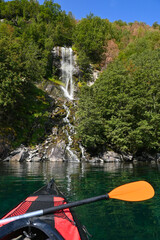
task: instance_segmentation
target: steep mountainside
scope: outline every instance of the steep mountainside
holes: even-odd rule
[[[120,154],[142,155],[143,151],[154,155],[159,152],[159,126],[158,122],[159,116],[159,70],[160,26],[156,21],[151,27],[141,22],[127,23],[119,20],[112,23],[107,19],[102,19],[91,14],[77,22],[71,13],[66,14],[59,5],[51,0],[47,0],[41,5],[37,2],[25,0],[0,2],[0,157],[4,158],[9,152],[22,144],[27,148],[32,148],[45,142],[56,131],[57,142],[64,140],[64,149],[78,152],[78,158],[84,154],[103,155],[106,150],[116,151]],[[53,51],[58,46],[61,54],[57,56],[55,62]],[[77,67],[73,69],[72,51],[76,57]],[[65,64],[67,53],[69,65]],[[53,127],[59,119],[58,128]],[[52,88],[52,96],[49,92]],[[101,76],[96,81],[97,76]],[[36,87],[41,85],[41,89]],[[47,87],[47,91],[42,85]]]

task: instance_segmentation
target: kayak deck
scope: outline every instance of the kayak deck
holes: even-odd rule
[[[0,239],[6,240],[7,239],[11,239],[15,238],[20,239],[25,239],[26,236],[28,239],[41,240],[41,239],[72,240],[82,240],[80,239],[86,240],[87,238],[86,234],[76,218],[74,213],[69,209],[65,209],[54,213],[55,214],[48,214],[44,216],[36,218],[28,218],[8,223],[0,227]],[[68,203],[63,195],[58,189],[54,181],[55,180],[51,180],[49,184],[43,187],[27,198],[2,218],[3,219],[24,214],[27,213],[42,209],[46,209],[55,206],[57,206]],[[20,236],[22,238],[16,238]]]

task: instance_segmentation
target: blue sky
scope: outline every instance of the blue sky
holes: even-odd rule
[[[135,20],[139,21],[144,22],[150,25],[157,21],[160,25],[160,0],[55,0],[53,1],[61,5],[62,10],[64,10],[68,13],[70,11],[72,12],[76,19],[80,19],[84,17],[91,12],[95,15],[100,17],[110,19],[108,20],[112,22],[120,19],[127,22],[134,22]],[[39,0],[40,4],[42,4],[44,0]]]

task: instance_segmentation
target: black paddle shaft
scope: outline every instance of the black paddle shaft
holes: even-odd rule
[[[107,200],[109,199],[109,195],[107,194],[103,195],[101,195],[99,196],[86,199],[74,202],[61,205],[54,207],[48,208],[43,210],[43,215],[59,211],[65,209],[75,207],[82,205],[91,203],[102,200]]]

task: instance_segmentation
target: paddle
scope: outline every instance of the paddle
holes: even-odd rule
[[[61,205],[58,206],[36,211],[21,215],[4,219],[0,220],[0,224],[8,223],[12,221],[21,219],[25,218],[29,218],[48,214],[59,211],[65,209],[75,207],[86,204],[91,203],[102,200],[117,199],[125,201],[143,201],[149,199],[153,197],[155,193],[153,188],[148,182],[144,181],[136,181],[138,182],[127,183],[129,184],[122,185],[114,189],[108,194],[98,196],[74,202]]]

